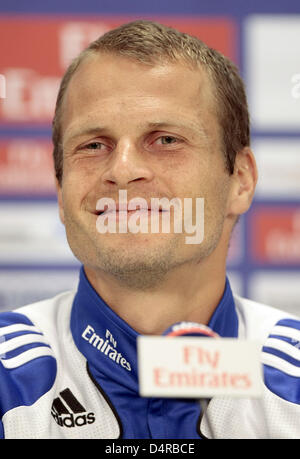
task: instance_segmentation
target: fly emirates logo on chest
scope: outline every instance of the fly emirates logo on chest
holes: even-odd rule
[[[124,368],[128,371],[131,371],[131,366],[129,362],[123,357],[121,353],[117,351],[117,342],[114,338],[111,332],[107,328],[105,333],[105,337],[102,337],[96,333],[94,328],[90,325],[87,325],[81,336],[85,340],[91,345],[104,355],[115,362],[117,364]]]

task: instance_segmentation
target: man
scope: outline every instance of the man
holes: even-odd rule
[[[146,21],[136,21],[109,32],[90,45],[71,65],[62,80],[53,125],[54,156],[60,217],[65,226],[70,247],[82,264],[78,290],[1,315],[0,324],[1,343],[0,394],[3,438],[236,438],[297,437],[300,433],[300,423],[297,417],[299,357],[298,347],[300,322],[280,311],[233,296],[226,274],[226,259],[231,233],[240,215],[247,211],[253,198],[257,176],[255,160],[249,145],[249,120],[243,84],[234,65],[230,61],[195,38],[158,24]],[[139,396],[136,341],[139,334],[160,335],[173,324],[182,321],[206,324],[221,336],[254,339],[263,342],[264,392],[262,399],[212,399],[203,414],[197,400],[145,398]],[[199,210],[203,209],[204,233],[196,243],[188,243],[189,227],[199,216]],[[176,205],[166,206],[165,202],[190,203],[190,215],[176,213]],[[170,221],[169,231],[162,231],[163,219],[167,216]],[[153,230],[150,216],[160,225],[158,232]],[[153,197],[161,199],[158,206],[154,205]],[[184,223],[181,231],[177,231],[177,223]],[[136,231],[138,224],[143,225],[143,231]],[[280,338],[266,341],[273,334]],[[205,207],[198,207],[200,197]]]

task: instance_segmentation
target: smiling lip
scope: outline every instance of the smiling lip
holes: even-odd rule
[[[105,208],[107,209],[97,209],[95,212],[96,215],[101,215],[110,213],[119,214],[132,214],[138,211],[138,212],[143,213],[149,213],[153,212],[153,213],[170,211],[168,210],[170,209],[157,208],[152,206],[146,207],[140,207],[137,203],[137,208],[133,209],[128,209],[128,204],[121,204],[121,203],[115,205],[115,209]]]
[[[157,214],[159,211],[159,213],[166,212],[166,210],[161,209],[155,210],[157,209],[140,208],[139,208],[131,210],[129,209],[117,209],[113,210],[109,209],[105,210],[98,210],[94,213],[98,216],[103,215],[113,214],[117,217],[115,218],[123,217],[139,212],[140,215],[147,214],[149,214],[148,215],[152,213]]]
[[[161,209],[157,210],[145,208],[131,210],[122,208],[124,209],[118,209],[114,210],[108,209],[104,211],[96,211],[97,218],[101,217],[103,218],[108,217],[106,218],[111,218],[116,222],[125,221],[127,222],[130,217],[134,214],[138,212],[138,216],[142,222],[146,218],[148,222],[150,217],[150,219],[151,219],[153,215],[159,215],[164,211]]]

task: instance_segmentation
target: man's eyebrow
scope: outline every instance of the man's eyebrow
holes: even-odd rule
[[[200,121],[197,123],[189,120],[188,122],[182,123],[175,121],[176,122],[169,120],[171,121],[162,121],[150,122],[146,124],[151,128],[155,129],[172,128],[178,128],[190,131],[196,131],[201,134],[207,136],[207,132],[206,131],[201,125]]]
[[[67,140],[69,141],[82,136],[85,135],[98,135],[105,129],[104,126],[93,126],[91,127],[87,127],[76,129],[71,130],[69,134],[67,131],[67,136],[65,133],[65,140]]]

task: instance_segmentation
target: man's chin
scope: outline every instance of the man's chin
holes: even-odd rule
[[[115,238],[108,239],[97,245],[96,254],[95,266],[106,274],[112,276],[119,282],[128,288],[142,290],[154,288],[167,274],[173,267],[174,261],[176,258],[176,245],[174,241],[166,240],[160,240],[155,242],[153,238],[148,235],[140,235],[136,238],[130,236],[126,241],[119,235]]]

